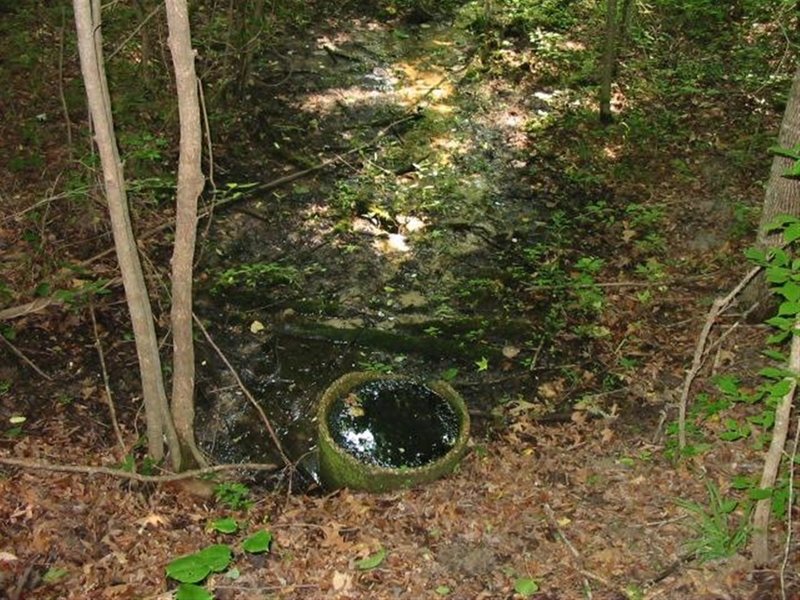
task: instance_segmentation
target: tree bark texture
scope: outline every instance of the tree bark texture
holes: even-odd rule
[[[193,340],[192,301],[193,265],[196,237],[198,199],[205,182],[201,167],[201,121],[198,88],[186,0],[165,0],[169,34],[168,40],[173,62],[177,92],[180,126],[180,150],[177,183],[176,216],[176,230],[172,261],[172,303],[171,316],[173,335],[173,367],[172,414],[182,448],[185,467],[194,467],[188,461],[193,458],[193,463],[204,464],[203,458],[197,449],[194,436],[194,394],[195,364]]]
[[[770,174],[765,193],[764,205],[757,238],[758,245],[762,247],[779,246],[782,242],[782,232],[767,232],[766,228],[778,216],[784,214],[800,216],[800,184],[797,180],[784,177],[783,174],[790,169],[793,163],[792,159],[776,155],[773,159]],[[778,142],[779,146],[788,148],[793,147],[800,143],[800,65],[794,75],[793,82],[781,125]]]
[[[615,70],[617,37],[617,0],[607,0],[606,13],[605,36],[605,47],[601,65],[601,77],[599,99],[599,116],[601,123],[607,124],[613,122],[613,116],[611,110],[611,88],[613,76]]]
[[[756,246],[762,249],[781,246],[783,240],[781,231],[768,232],[768,226],[780,215],[787,214],[800,217],[800,182],[784,177],[784,173],[792,166],[793,160],[777,155],[773,159],[769,177],[766,187],[763,207],[756,239]],[[781,147],[793,147],[800,143],[800,65],[796,70],[780,129],[778,143]],[[760,301],[762,306],[752,313],[753,319],[760,321],[772,316],[774,306],[767,302],[770,292],[765,277],[759,277],[742,294],[741,302],[746,308]]]
[[[800,216],[800,182],[783,175],[794,164],[792,159],[776,155],[773,160],[765,194],[764,205],[756,243],[763,248],[780,246],[783,240],[782,232],[768,232],[767,227],[777,216],[785,214]],[[796,383],[793,379],[791,391],[785,395],[776,409],[775,421],[772,438],[760,484],[761,489],[770,489],[774,484],[784,452],[792,406],[795,396]],[[800,65],[796,71],[779,132],[779,147],[792,148],[800,143]],[[767,498],[757,503],[753,519],[752,556],[757,566],[769,564],[768,539],[768,528],[771,509],[771,499]],[[800,334],[796,331],[792,339],[789,369],[796,372],[800,367]],[[762,278],[760,294],[768,294],[767,287]]]
[[[100,0],[73,0],[80,60],[89,109],[101,162],[113,236],[133,329],[143,390],[147,426],[148,452],[156,461],[164,457],[164,435],[174,439],[174,431],[169,416],[151,307],[134,236],[127,201],[123,171],[116,140],[102,52]],[[173,454],[173,467],[179,460],[178,447]]]

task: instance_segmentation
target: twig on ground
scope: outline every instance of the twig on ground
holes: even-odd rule
[[[796,424],[796,428],[791,455],[789,457],[789,473],[787,506],[790,508],[787,511],[787,531],[784,546],[784,552],[780,570],[780,579],[782,600],[786,600],[787,596],[786,591],[786,571],[788,566],[791,547],[793,529],[792,508],[795,496],[794,489],[795,461],[798,454],[798,446],[800,442],[800,416]]]
[[[104,353],[100,339],[93,303],[89,302],[89,310],[93,327],[93,331],[95,339],[95,345],[98,355],[105,388],[107,402],[113,429],[118,443],[123,455],[127,454],[127,450],[117,417],[112,395]]]
[[[54,379],[45,373],[31,360],[21,351],[14,346],[4,335],[0,334],[0,339],[4,342],[11,352],[32,368],[33,370],[43,378],[49,381]]]
[[[796,377],[790,377],[786,379],[790,387],[775,409],[775,419],[769,448],[765,457],[764,466],[759,486],[760,490],[768,490],[772,488],[775,482],[783,455],[790,422],[792,405],[798,385]],[[768,530],[770,515],[772,507],[772,498],[769,496],[757,502],[753,517],[752,554],[753,560],[757,566],[765,565],[769,562],[768,541]],[[792,373],[800,373],[800,321],[796,321],[794,328],[794,333],[792,337],[790,355],[787,367]]]
[[[74,473],[90,475],[105,475],[147,483],[162,483],[182,480],[220,472],[236,470],[267,471],[274,471],[278,469],[276,465],[268,463],[250,463],[222,464],[174,474],[160,475],[145,475],[114,468],[86,465],[66,465],[43,462],[33,460],[7,457],[0,457],[0,464],[8,465],[27,469]]]
[[[577,564],[575,568],[584,578],[583,582],[587,597],[591,599],[592,595],[591,588],[589,584],[588,577],[581,565],[582,561],[581,555],[566,536],[558,523],[553,510],[549,504],[545,503],[544,507],[546,515],[550,524],[557,532],[560,538],[573,556]]]
[[[244,384],[237,372],[217,344],[215,343],[197,315],[193,313],[193,319],[204,336],[226,366],[234,378],[240,390],[242,391],[258,413],[277,449],[286,467],[292,467],[292,463],[286,454],[278,437],[264,411]]]
[[[692,384],[701,368],[706,356],[706,347],[709,334],[719,315],[730,306],[732,302],[754,277],[761,271],[762,266],[752,268],[725,297],[715,299],[709,311],[695,348],[692,364],[686,376],[679,403],[678,432],[679,449],[683,450],[686,445],[686,416],[688,399]]]
[[[546,340],[546,336],[542,335],[539,343],[535,351],[528,369],[530,371],[534,371],[537,367],[540,354]]]

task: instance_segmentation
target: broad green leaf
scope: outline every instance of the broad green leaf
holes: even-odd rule
[[[776,382],[770,386],[768,391],[770,395],[775,398],[781,398],[787,394],[791,390],[792,384],[791,380],[785,379]]]
[[[729,514],[733,512],[736,508],[738,504],[738,501],[731,499],[721,499],[719,503],[719,510],[724,514]]]
[[[775,155],[791,159],[796,161],[796,160],[800,159],[800,153],[799,155],[797,147],[793,148],[789,148],[776,145],[772,145],[768,150]]]
[[[785,228],[788,224],[792,223],[797,222],[797,218],[791,215],[786,214],[782,214],[777,216],[765,226],[767,231],[772,231]]]
[[[778,310],[778,314],[782,316],[787,316],[785,315],[793,316],[800,312],[800,305],[794,302],[787,302],[789,301],[781,303]]]
[[[756,501],[769,498],[773,495],[773,488],[768,488],[764,489],[760,488],[753,488],[749,490],[748,495],[749,498]]]
[[[59,581],[69,574],[66,569],[56,567],[52,567],[46,571],[42,577],[42,581],[46,583],[54,583]]]
[[[758,265],[764,265],[766,262],[766,256],[765,252],[759,249],[755,248],[747,248],[744,252],[745,257],[752,262],[756,263]]]
[[[800,238],[800,223],[795,222],[788,226],[784,231],[784,239],[788,242],[792,242]]]
[[[211,521],[207,527],[207,530],[212,531],[217,531],[223,533],[234,533],[238,530],[239,526],[236,520],[230,517],[227,517]]]
[[[222,571],[228,567],[232,557],[232,552],[230,546],[223,544],[216,544],[203,549],[195,555],[208,566],[211,571],[218,572]]]
[[[790,264],[790,260],[789,256],[786,251],[781,248],[775,248],[770,251],[772,255],[770,261],[774,266],[781,267],[785,266]]]
[[[229,546],[221,544],[216,544],[208,547],[196,553],[177,558],[167,565],[166,570],[168,576],[182,583],[196,583],[202,581],[212,572],[218,572],[224,570],[231,561],[231,550]]]
[[[752,424],[765,429],[769,429],[773,427],[775,419],[775,412],[771,410],[767,410],[758,415],[754,415],[748,418],[748,421]]]
[[[388,553],[383,547],[379,551],[356,562],[356,567],[360,570],[368,570],[373,569],[380,565],[385,559]]]
[[[524,577],[516,579],[514,586],[516,592],[524,597],[528,597],[538,592],[539,590],[539,585],[533,579]]]
[[[788,359],[785,354],[775,350],[767,349],[760,352],[765,356],[774,360],[782,362],[786,362]]]
[[[435,593],[438,595],[443,596],[449,595],[452,591],[450,587],[445,585],[440,585],[435,589]]]
[[[739,383],[738,379],[730,375],[719,376],[715,381],[715,383],[719,390],[728,395],[738,395],[739,391]]]
[[[791,331],[786,331],[768,336],[766,343],[769,344],[779,344],[785,341],[791,335]]]
[[[798,302],[800,299],[800,287],[797,283],[791,282],[787,282],[776,291],[788,301],[794,303]]]
[[[442,372],[440,376],[445,381],[453,381],[457,376],[459,371],[458,368],[452,367]]]
[[[800,177],[800,160],[798,160],[792,165],[793,166],[782,174],[785,177],[793,178]]]
[[[760,375],[769,379],[775,379],[773,380],[783,379],[784,377],[791,376],[791,372],[784,369],[773,367],[767,367],[762,369],[759,373]]]
[[[202,587],[194,584],[185,583],[181,583],[178,588],[175,596],[176,600],[213,600],[213,596],[209,591]]]
[[[731,488],[738,490],[748,490],[752,488],[754,484],[753,478],[751,477],[741,475],[737,475],[732,478],[731,483]]]
[[[268,551],[272,540],[272,534],[266,530],[262,530],[244,540],[242,547],[246,552],[253,553],[260,553]]]
[[[766,278],[769,283],[776,284],[782,284],[788,281],[789,277],[789,272],[785,269],[781,268],[769,267],[766,272]]]
[[[180,557],[170,562],[166,568],[166,572],[169,577],[183,583],[196,583],[202,581],[209,575],[211,571],[210,567],[199,559],[195,553],[187,556]]]
[[[783,317],[778,317],[776,316],[764,321],[768,324],[776,327],[784,331],[790,331],[794,325],[794,320]]]

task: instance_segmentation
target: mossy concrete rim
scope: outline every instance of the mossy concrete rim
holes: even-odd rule
[[[369,372],[352,372],[344,375],[332,383],[323,394],[317,412],[320,477],[325,488],[330,489],[346,488],[376,492],[381,492],[410,487],[435,480],[451,472],[457,465],[466,452],[470,428],[470,420],[467,408],[461,396],[445,381],[433,381],[427,382],[407,376]],[[449,403],[459,418],[459,433],[453,446],[445,455],[423,466],[415,467],[392,468],[363,463],[338,445],[333,438],[328,427],[328,415],[334,402],[365,383],[379,380],[398,380],[426,385]]]

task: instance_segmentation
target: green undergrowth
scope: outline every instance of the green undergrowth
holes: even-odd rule
[[[787,345],[792,343],[796,323],[800,315],[800,258],[796,258],[795,245],[800,236],[800,219],[787,216],[776,220],[770,229],[783,231],[785,247],[766,250],[749,249],[746,254],[750,261],[763,269],[772,292],[779,300],[778,312],[765,322],[773,329],[765,341],[761,353],[768,363],[758,373],[760,379],[746,382],[734,372],[717,376],[714,380],[717,392],[697,394],[690,408],[686,425],[687,445],[680,451],[677,443],[678,423],[671,424],[667,431],[671,436],[666,454],[673,458],[701,457],[724,444],[742,447],[740,451],[766,453],[772,439],[776,408],[794,389],[799,374],[788,369]],[[790,483],[790,466],[784,462],[781,472],[772,488],[760,487],[760,474],[752,471],[734,473],[725,483],[728,490],[725,494],[708,481],[709,503],[704,505],[687,501],[678,502],[692,514],[696,537],[689,542],[689,548],[700,559],[707,560],[729,556],[741,550],[749,538],[748,521],[755,502],[769,499],[773,517],[781,521],[797,500]],[[799,465],[800,457],[788,456]]]

